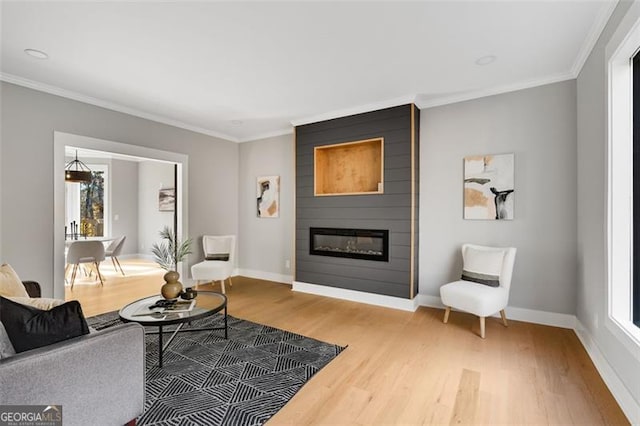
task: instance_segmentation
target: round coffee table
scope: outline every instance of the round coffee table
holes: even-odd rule
[[[159,360],[158,367],[163,368],[163,353],[175,337],[178,332],[188,332],[218,330],[224,330],[224,338],[227,339],[227,299],[225,295],[215,292],[199,291],[195,301],[195,306],[188,312],[150,312],[149,307],[159,300],[163,300],[163,296],[157,295],[137,300],[123,307],[119,312],[120,319],[124,322],[135,322],[144,326],[158,326],[158,332],[146,331],[145,334],[158,334]],[[224,310],[224,327],[194,328],[182,329],[185,323],[211,316]],[[163,333],[172,333],[172,334],[163,346]],[[163,330],[163,326],[178,325],[174,330]]]

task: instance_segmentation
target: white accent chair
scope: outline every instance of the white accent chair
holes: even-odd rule
[[[517,248],[497,248],[468,244],[464,244],[462,248],[463,264],[463,279],[443,285],[440,289],[441,299],[446,308],[443,321],[447,324],[451,308],[471,313],[478,316],[480,320],[480,336],[485,339],[485,318],[499,312],[504,326],[508,326],[505,311],[508,301],[514,263]],[[469,281],[471,279],[479,282]]]
[[[111,242],[105,251],[105,256],[110,257],[115,270],[117,273],[118,267],[123,276],[125,276],[124,272],[117,257],[121,254],[126,237],[127,236],[123,235]]]
[[[70,265],[73,265],[72,275],[70,284],[71,286],[71,290],[73,290],[74,283],[79,265],[82,263],[92,263],[95,267],[96,272],[100,281],[101,285],[104,285],[103,278],[99,269],[99,265],[101,261],[105,260],[105,249],[103,243],[99,241],[76,241],[71,244],[67,253],[67,265],[65,269],[65,274]]]
[[[203,248],[205,259],[204,261],[196,264],[191,267],[192,278],[196,281],[196,287],[202,282],[210,282],[221,281],[221,292],[225,295],[225,280],[228,279],[231,286],[232,286],[231,276],[234,268],[235,254],[235,235],[217,236],[209,236],[205,235],[203,238]]]

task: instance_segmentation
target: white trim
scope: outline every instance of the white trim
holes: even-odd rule
[[[247,269],[239,268],[234,272],[238,275],[258,279],[288,284],[292,284],[293,280],[293,275],[286,275],[275,273],[256,270]]]
[[[505,308],[507,318],[515,320],[544,325],[554,326],[556,327],[574,329],[577,320],[575,315],[566,314],[542,311],[516,307],[510,307]],[[440,297],[423,294],[418,294],[419,305],[422,306],[443,309],[445,308],[441,301]],[[494,316],[498,316],[497,312]]]
[[[632,252],[632,216],[633,136],[632,100],[632,68],[630,64],[631,59],[640,45],[640,2],[635,1],[630,7],[605,48],[606,79],[607,87],[607,135],[605,168],[606,172],[606,197],[605,202],[606,232],[605,263],[607,267],[606,286],[604,305],[604,326],[613,334],[617,340],[633,353],[637,353],[640,348],[640,330],[632,322],[631,304],[632,272],[633,263]]]
[[[632,395],[606,359],[595,340],[578,319],[574,330],[576,334],[603,380],[631,424],[640,424],[640,404],[636,402]]]
[[[486,97],[546,85],[573,79],[577,78],[572,72],[568,72],[537,79],[520,82],[508,85],[493,87],[471,91],[460,94],[429,99],[416,99],[416,106],[420,109],[446,105]]]
[[[219,132],[188,124],[171,118],[150,113],[112,102],[93,97],[69,90],[6,73],[0,73],[0,80],[39,91],[85,103],[142,118],[164,124],[203,134],[233,142],[239,142],[238,138]]]
[[[411,299],[405,299],[397,297],[381,295],[351,290],[308,283],[296,281],[293,281],[292,291],[294,291],[345,300],[379,306],[407,311],[413,312],[418,308],[417,298]]]
[[[401,97],[368,104],[331,111],[324,113],[292,120],[291,119],[291,125],[296,126],[312,123],[364,113],[407,104],[415,103],[416,99],[416,95],[409,95]]]
[[[614,0],[602,4],[601,8],[596,17],[588,34],[585,38],[582,46],[573,64],[571,71],[575,78],[577,78],[585,63],[591,53],[617,5],[618,5],[619,0]]]
[[[290,128],[273,131],[269,132],[261,133],[240,139],[239,138],[236,142],[240,143],[251,142],[269,138],[286,135],[293,134],[294,129],[291,126]]]

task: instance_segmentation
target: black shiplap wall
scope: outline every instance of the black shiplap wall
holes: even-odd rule
[[[418,225],[418,184],[419,110],[411,104],[296,127],[296,246],[295,281],[303,282],[404,298],[413,298],[417,293]],[[384,137],[384,194],[314,197],[314,147],[366,139]],[[368,229],[389,229],[390,260],[386,262],[309,255],[309,227],[363,228]]]

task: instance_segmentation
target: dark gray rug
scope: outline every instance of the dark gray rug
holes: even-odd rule
[[[228,340],[224,340],[224,330],[179,333],[164,354],[164,369],[157,368],[158,356],[157,335],[146,335],[146,352],[147,360],[145,413],[137,419],[140,425],[262,425],[282,408],[302,387],[310,378],[346,348],[323,342],[286,331],[228,316]],[[116,311],[86,319],[89,325],[98,330],[121,324]],[[192,327],[224,326],[223,315],[215,315],[208,318],[192,322]]]

